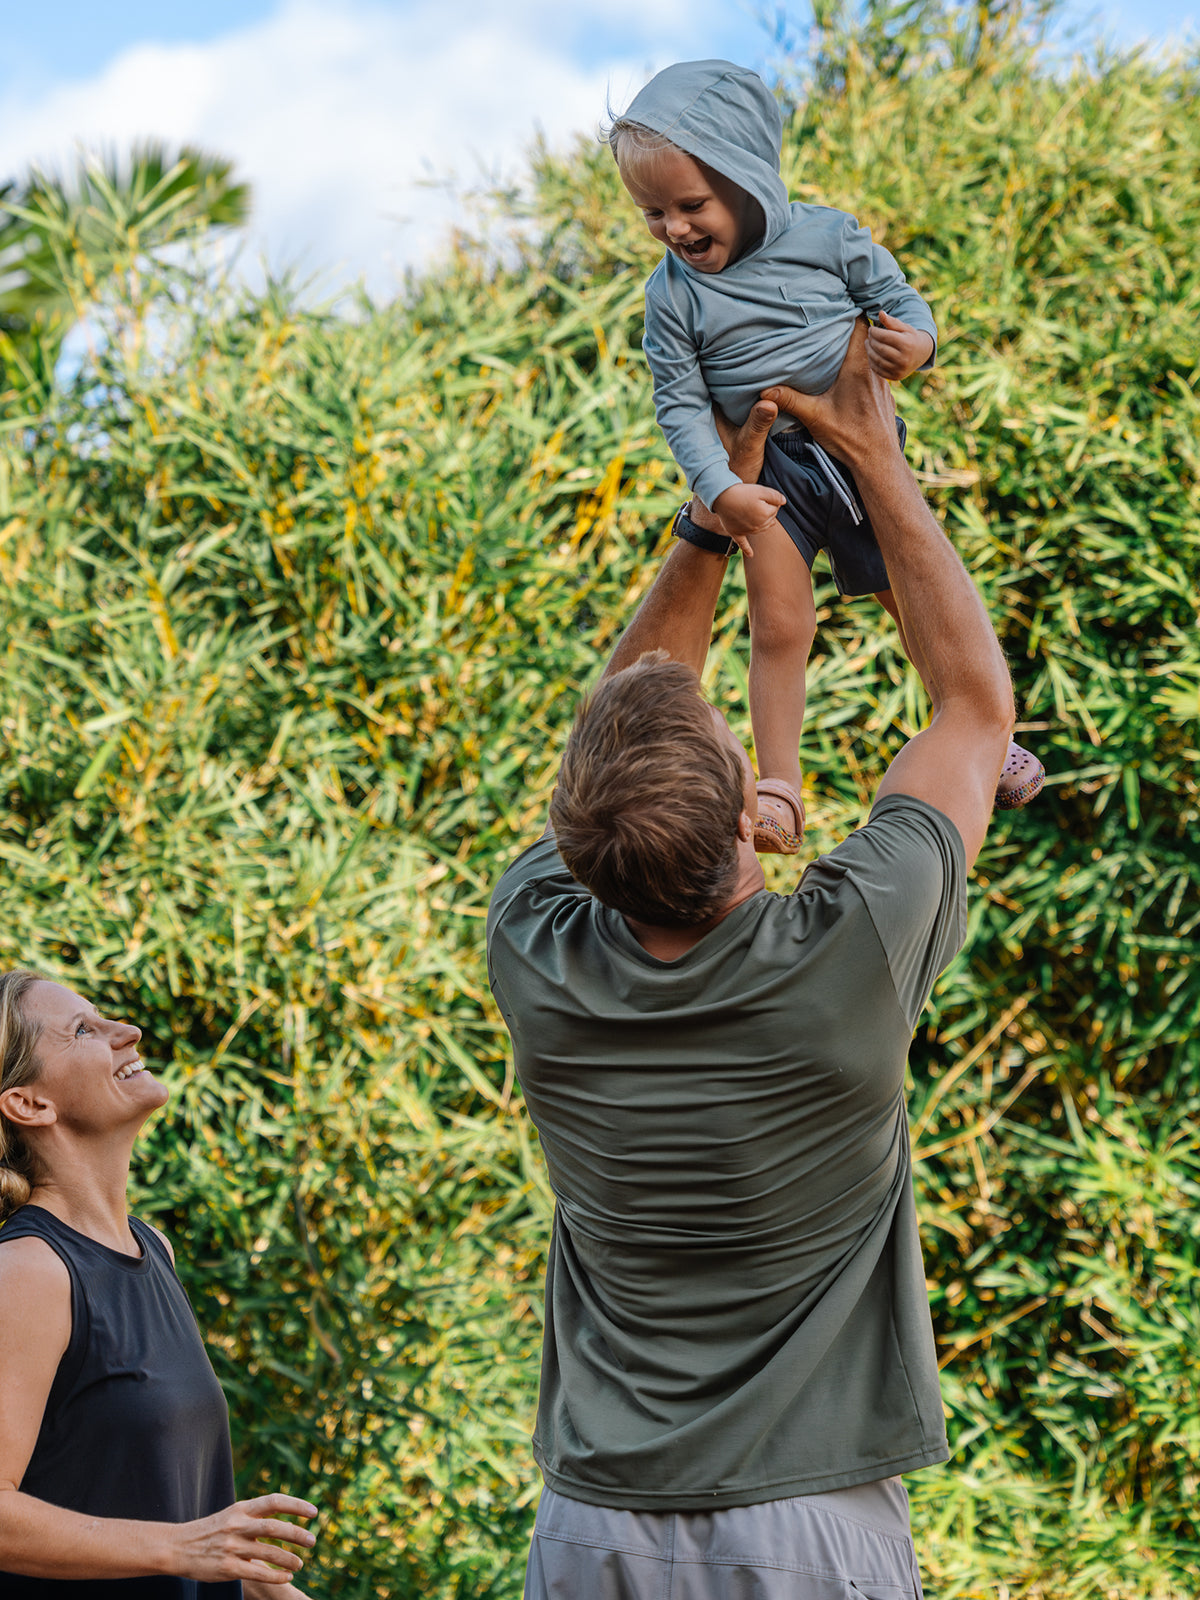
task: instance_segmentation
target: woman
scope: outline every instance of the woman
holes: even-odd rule
[[[0,1220],[11,1217],[0,1231],[0,1594],[7,1600],[56,1596],[166,1600],[304,1600],[290,1581],[302,1557],[265,1539],[309,1549],[315,1535],[279,1517],[317,1515],[310,1503],[279,1493],[235,1504],[227,1408],[162,1234],[126,1213],[126,1190],[132,1145],[142,1125],[168,1095],[137,1055],[139,1028],[104,1017],[71,990],[29,972],[0,974]]]

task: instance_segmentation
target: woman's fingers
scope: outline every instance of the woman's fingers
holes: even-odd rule
[[[294,1571],[282,1570],[265,1564],[256,1558],[245,1563],[245,1569],[239,1576],[243,1583],[259,1583],[282,1587],[291,1587]]]
[[[256,1516],[290,1514],[306,1518],[318,1516],[318,1509],[308,1501],[280,1493],[274,1493],[238,1502],[236,1507],[249,1515]]]
[[[254,1540],[276,1540],[310,1549],[315,1543],[315,1533],[292,1523],[269,1520],[262,1520],[246,1531]]]

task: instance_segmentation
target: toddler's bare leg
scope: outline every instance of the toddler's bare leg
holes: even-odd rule
[[[801,784],[799,745],[805,710],[805,670],[817,626],[810,569],[784,529],[777,522],[753,539],[753,556],[745,564],[751,639],[749,682],[750,711],[760,778],[769,782],[759,796],[760,819],[772,819],[756,843],[761,849],[791,851],[798,846],[780,841],[781,835],[796,836],[803,833],[804,818],[799,799]],[[785,785],[796,793],[795,803],[786,795],[768,791]]]

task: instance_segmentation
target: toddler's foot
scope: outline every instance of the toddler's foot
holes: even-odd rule
[[[758,815],[754,830],[754,846],[757,853],[778,853],[789,855],[799,852],[805,828],[805,808],[796,788],[784,780],[762,779],[757,783]]]
[[[1031,802],[1042,789],[1046,773],[1041,763],[1031,752],[1010,740],[1007,755],[994,798],[996,808],[1005,810],[1022,808]]]

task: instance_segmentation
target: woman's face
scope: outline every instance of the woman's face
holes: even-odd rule
[[[101,1016],[90,1002],[60,984],[40,979],[27,990],[24,1002],[27,1016],[41,1028],[36,1049],[39,1066],[36,1082],[29,1089],[54,1106],[54,1123],[77,1132],[103,1132],[143,1118],[167,1100],[167,1089],[145,1068],[136,1051],[142,1032],[132,1024]]]

